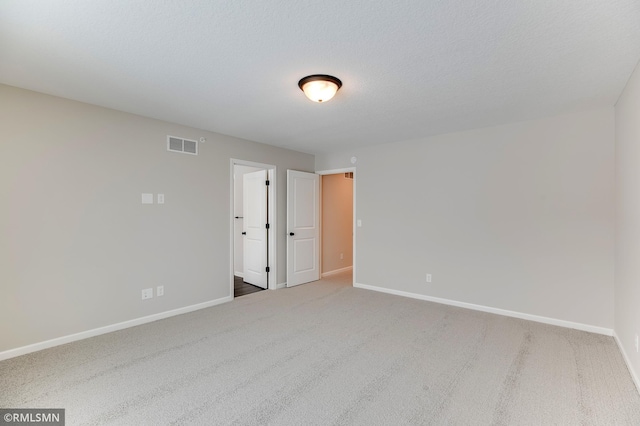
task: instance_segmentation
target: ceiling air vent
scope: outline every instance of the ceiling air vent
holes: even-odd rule
[[[169,151],[182,153],[194,155],[198,155],[198,145],[197,141],[191,140],[186,139],[167,135],[167,150]]]

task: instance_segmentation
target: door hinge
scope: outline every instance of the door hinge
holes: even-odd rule
[[[270,185],[270,181],[268,180],[266,180],[266,185],[269,186]]]
[[[266,268],[266,272],[270,272],[270,267],[267,266]]]
[[[268,222],[266,225],[266,229],[270,229],[270,225]]]

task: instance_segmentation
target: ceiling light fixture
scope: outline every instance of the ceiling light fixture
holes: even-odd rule
[[[307,76],[301,79],[298,84],[300,88],[310,100],[320,103],[325,102],[333,98],[337,91],[342,86],[342,82],[338,78],[328,75],[316,74]]]

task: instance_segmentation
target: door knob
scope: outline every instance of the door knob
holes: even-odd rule
[[[292,232],[289,233],[290,236],[294,236],[295,234]]]
[[[242,235],[246,235],[246,232],[242,232]]]

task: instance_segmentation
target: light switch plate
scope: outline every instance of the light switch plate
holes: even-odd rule
[[[164,204],[164,194],[157,194],[157,204]]]
[[[153,194],[151,193],[142,193],[142,204],[153,204]]]
[[[142,300],[153,298],[153,288],[142,289]]]

